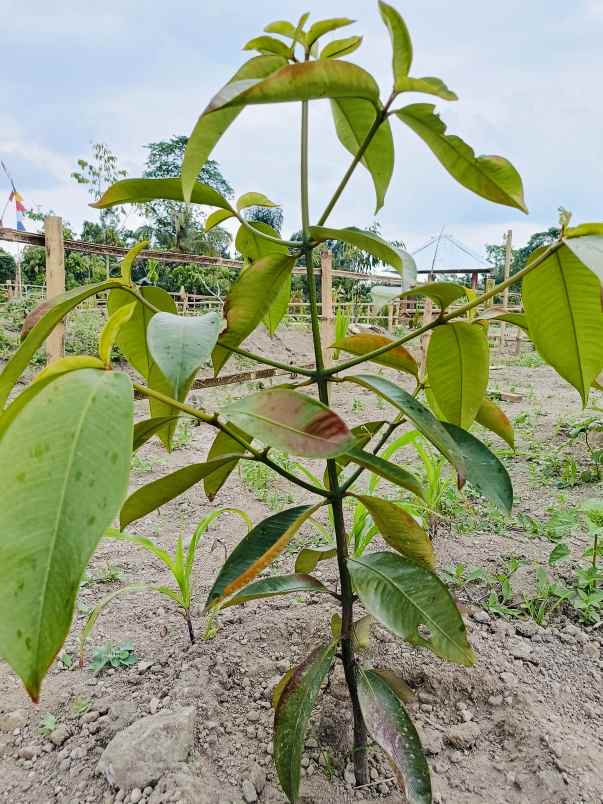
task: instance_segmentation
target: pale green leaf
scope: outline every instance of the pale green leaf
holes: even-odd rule
[[[111,353],[120,329],[131,319],[136,307],[136,302],[124,305],[116,310],[108,319],[103,328],[99,337],[99,348],[98,348],[100,360],[107,366],[111,366]]]
[[[405,22],[397,10],[392,6],[380,0],[379,5],[380,14],[389,32],[392,44],[393,55],[392,64],[395,91],[399,91],[399,81],[408,76],[413,57],[412,41]]]
[[[320,53],[320,59],[341,58],[352,53],[359,48],[363,40],[363,36],[354,36],[341,39],[335,40],[324,46]]]

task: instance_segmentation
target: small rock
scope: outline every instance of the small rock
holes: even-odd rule
[[[428,692],[424,691],[419,691],[418,695],[418,699],[421,704],[434,704],[436,701],[436,697],[432,694]]]
[[[429,756],[434,756],[440,753],[443,747],[443,741],[440,733],[430,728],[425,728],[420,732],[421,741],[425,754]]]
[[[36,757],[38,753],[38,749],[34,746],[25,746],[20,749],[19,756],[23,759],[28,760],[32,760]]]
[[[481,609],[477,609],[472,613],[472,618],[477,622],[482,624],[486,624],[490,622],[491,618],[487,611]]]
[[[96,721],[99,717],[99,712],[95,710],[87,712],[81,717],[81,721],[88,724]]]
[[[27,716],[24,710],[18,709],[6,714],[0,715],[0,731],[9,732],[25,727],[27,723]]]
[[[49,740],[56,746],[62,746],[70,736],[70,732],[65,725],[59,725],[53,730],[49,736]]]
[[[249,722],[254,723],[258,722],[260,718],[260,714],[257,710],[253,710],[249,712],[248,713],[247,718]]]
[[[600,651],[600,647],[598,642],[594,642],[587,644],[585,644],[583,648],[583,652],[586,657],[594,659],[598,658]]]
[[[150,702],[149,705],[149,710],[151,714],[156,714],[160,707],[160,702],[159,698],[155,697],[153,697]]]
[[[517,677],[511,672],[505,671],[500,674],[500,679],[506,686],[511,687],[515,686],[517,683]]]
[[[140,662],[139,662],[136,669],[139,674],[143,674],[151,668],[153,664],[153,662],[149,661],[142,661]]]
[[[481,734],[481,729],[477,723],[469,722],[449,728],[446,733],[446,742],[454,748],[462,750],[467,750],[471,748],[475,745]]]
[[[344,781],[349,785],[354,786],[356,782],[355,776],[354,769],[352,764],[348,764],[344,771]]]
[[[142,791],[139,788],[135,788],[131,791],[130,796],[130,802],[132,802],[132,804],[138,804],[140,801],[143,795]]]
[[[242,784],[242,792],[244,800],[248,804],[253,804],[258,801],[256,789],[254,785],[250,779],[245,779]]]
[[[503,696],[501,695],[493,695],[488,698],[488,704],[495,707],[502,706],[503,702]]]
[[[281,660],[277,662],[276,667],[278,671],[282,673],[286,673],[289,669],[290,665],[289,661],[285,660]]]
[[[262,793],[265,787],[267,779],[265,770],[261,766],[256,763],[254,763],[251,769],[250,776],[251,780],[258,795]]]

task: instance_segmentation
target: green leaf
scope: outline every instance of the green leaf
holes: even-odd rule
[[[99,337],[99,355],[100,359],[107,367],[111,367],[111,354],[115,341],[122,326],[126,324],[132,316],[136,307],[136,301],[121,307],[114,312],[108,319],[103,328]]]
[[[275,388],[256,393],[227,405],[223,410],[225,417],[269,447],[280,449],[290,454],[304,457],[329,458],[345,452],[354,445],[355,440],[344,421],[324,404],[310,397],[286,388]]]
[[[387,754],[391,762],[400,787],[404,793],[408,804],[431,804],[432,799],[430,773],[417,732],[398,694],[387,681],[385,676],[378,671],[360,668],[357,675],[359,703],[367,729],[372,738]]]
[[[378,112],[372,102],[357,98],[331,99],[331,108],[337,136],[343,147],[355,157],[358,153],[376,119]],[[371,142],[363,153],[361,162],[371,175],[374,184],[376,196],[376,204],[375,215],[382,207],[393,173],[395,154],[390,122],[386,119],[378,128]]]
[[[354,494],[353,496],[365,506],[382,536],[390,547],[403,556],[429,568],[434,568],[434,555],[430,539],[426,532],[419,526],[414,518],[398,505],[388,500],[372,496]]]
[[[384,420],[379,421],[367,422],[350,429],[356,440],[356,447],[363,448],[369,443],[372,438],[386,423]],[[339,474],[343,468],[349,464],[352,459],[350,454],[344,453],[335,458],[337,473]],[[328,473],[328,469],[324,469],[323,484],[325,488],[329,488]]]
[[[170,384],[175,398],[183,401],[198,370],[210,359],[222,325],[221,315],[214,311],[202,315],[187,317],[171,313],[157,313],[150,320],[147,332],[147,340],[150,354]]]
[[[354,36],[341,39],[335,40],[328,43],[320,52],[320,59],[339,58],[350,54],[359,48],[363,40],[363,36]]]
[[[390,5],[380,0],[379,5],[380,14],[389,32],[392,44],[393,54],[392,66],[395,91],[400,91],[399,86],[400,80],[408,76],[413,57],[412,42],[406,24],[397,10]]]
[[[491,310],[484,310],[476,319],[476,321],[502,321],[518,327],[528,334],[528,320],[525,313],[507,312],[499,312],[501,310],[493,309]]]
[[[562,542],[557,544],[550,553],[548,559],[549,566],[553,566],[571,555],[571,551],[569,547],[566,543]]]
[[[572,227],[566,228],[564,232],[564,238],[569,239],[591,235],[603,235],[603,223],[599,222],[591,222]]]
[[[295,573],[308,573],[314,570],[317,565],[322,561],[329,560],[337,556],[337,547],[318,547],[314,548],[303,548],[298,555],[295,565]]]
[[[265,519],[247,534],[228,557],[210,591],[206,604],[206,611],[237,592],[248,584],[264,570],[280,554],[306,521],[321,507],[322,502],[314,506],[302,505],[275,514]]]
[[[502,463],[485,445],[471,434],[453,424],[443,422],[442,424],[455,441],[462,452],[466,468],[465,478],[484,496],[496,504],[508,513],[511,511],[513,502],[513,487],[507,471]]]
[[[253,221],[247,226],[241,226],[236,234],[235,249],[247,259],[253,262],[259,259],[270,255],[279,254],[288,255],[288,249],[285,244],[266,239],[263,235],[279,238],[279,234],[273,227],[261,221]]]
[[[149,244],[149,240],[142,240],[133,246],[124,257],[121,262],[121,274],[123,281],[127,284],[131,284],[132,279],[131,278],[132,268],[136,260],[140,254]]]
[[[275,297],[290,277],[296,258],[281,254],[272,254],[256,261],[244,270],[231,288],[224,307],[224,312],[227,322],[227,328],[222,334],[212,356],[216,376],[230,356],[227,346],[239,346],[244,339],[253,332],[269,310]]]
[[[0,374],[0,409],[4,406],[13,387],[29,363],[35,353],[55,327],[65,316],[69,312],[86,299],[96,294],[121,285],[121,280],[108,280],[98,284],[75,288],[46,301],[33,310],[26,318],[21,335],[23,341],[20,347],[5,365],[3,370]]]
[[[356,21],[348,18],[330,18],[313,23],[306,34],[306,42],[308,47],[311,47],[319,38],[328,33],[353,24]]]
[[[211,503],[237,465],[239,460],[238,458],[224,464],[204,479],[204,492]],[[212,461],[221,457],[226,454],[240,453],[243,449],[240,443],[223,431],[219,431],[211,446],[207,456],[207,461]],[[248,444],[252,441],[251,436],[231,424],[230,427],[243,440]]]
[[[281,576],[274,576],[257,581],[245,587],[243,591],[223,604],[221,608],[242,604],[255,599],[263,599],[281,595],[296,593],[322,593],[333,594],[326,586],[317,579],[307,574],[296,574]]]
[[[357,375],[346,379],[356,383],[379,395],[402,412],[414,423],[417,428],[455,467],[460,476],[464,476],[466,469],[464,459],[459,447],[440,421],[436,419],[430,411],[407,392],[385,378],[368,375]]]
[[[407,77],[401,77],[397,83],[396,88],[397,92],[418,92],[436,96],[448,101],[454,101],[458,100],[458,96],[452,91],[447,86],[440,78],[429,76],[419,78]]]
[[[265,26],[264,31],[268,33],[276,33],[282,36],[295,40],[298,34],[299,30],[303,26],[298,25],[297,27],[287,21],[280,21],[280,20],[271,23]],[[304,42],[303,38],[297,41]]]
[[[206,220],[204,227],[206,232],[209,231],[220,224],[224,221],[233,217],[234,217],[234,213],[228,210],[218,209],[209,215]]]
[[[471,666],[474,661],[473,653],[467,641],[464,623],[452,596],[447,588],[433,572],[394,553],[384,552],[346,560],[355,590],[367,611],[394,633],[411,644],[429,648],[440,657],[462,665]],[[422,635],[419,630],[420,625],[429,630],[428,634]]]
[[[454,302],[461,298],[466,297],[467,288],[458,284],[450,282],[434,282],[432,283],[426,283],[410,289],[400,294],[400,298],[412,297],[422,295],[426,296],[436,302],[440,309],[444,310]]]
[[[511,423],[501,408],[492,401],[486,398],[483,401],[476,415],[476,420],[479,424],[488,429],[496,434],[514,449],[514,431]]]
[[[385,680],[388,685],[394,692],[402,702],[413,702],[416,700],[416,696],[412,688],[398,675],[390,670],[378,668],[373,668],[372,672],[378,675]]]
[[[256,192],[249,192],[240,196],[237,202],[237,210],[240,211],[248,207],[257,206],[270,208],[274,208],[279,206],[278,204],[273,202],[264,194]]]
[[[288,312],[291,295],[291,278],[290,276],[280,288],[274,300],[263,319],[263,323],[271,337],[276,333],[279,325]]]
[[[89,206],[96,208],[103,209],[127,203],[143,203],[160,199],[184,202],[185,200],[195,204],[211,206],[231,211],[232,207],[223,195],[210,186],[199,182],[194,182],[191,188],[191,195],[189,199],[185,199],[180,178],[136,178],[118,181],[106,190],[99,200]]]
[[[224,133],[237,117],[241,110],[237,108],[230,108],[209,115],[205,111],[199,117],[189,138],[186,147],[182,167],[182,192],[184,200],[188,201],[191,197],[197,177],[202,166],[207,162],[213,149]],[[280,56],[270,55],[262,55],[253,58],[246,62],[233,76],[230,83],[242,80],[263,78],[278,70],[287,63],[286,59]]]
[[[132,451],[135,452],[151,438],[167,425],[177,422],[180,416],[170,416],[166,417],[156,417],[147,419],[137,422],[134,426],[133,442]]]
[[[131,494],[122,507],[120,514],[120,528],[125,528],[132,522],[141,518],[183,493],[196,484],[227,463],[240,459],[243,455],[224,455],[219,458],[203,463],[191,464],[141,487]]]
[[[257,50],[264,54],[273,54],[288,59],[290,48],[282,42],[270,36],[259,36],[250,40],[244,45],[243,50]]]
[[[319,60],[287,65],[263,79],[239,80],[228,84],[221,89],[210,102],[204,115],[228,108],[237,108],[250,105],[300,101],[327,98],[363,98],[370,101],[377,107],[379,102],[379,88],[372,76],[366,70],[352,63],[335,60]]]
[[[402,274],[403,270],[403,251],[389,243],[375,233],[353,227],[338,229],[316,226],[311,226],[309,230],[311,238],[319,243],[329,240],[343,241],[369,253],[377,259],[394,267]]]
[[[599,234],[594,234],[579,236],[574,236],[566,241],[566,245],[585,266],[597,276],[601,284],[603,284],[603,224],[598,224],[601,230]],[[591,223],[590,227],[595,226]]]
[[[425,491],[419,480],[411,473],[399,466],[381,458],[380,456],[369,453],[357,447],[353,447],[347,450],[347,454],[353,462],[369,470],[375,474],[385,479],[399,487],[407,489],[420,498],[425,500]]]
[[[366,332],[362,334],[347,336],[338,340],[330,347],[341,351],[360,356],[391,343],[392,339],[385,336]],[[398,346],[373,359],[374,362],[418,377],[418,366],[412,354],[402,346]]]
[[[438,326],[433,330],[427,352],[426,364],[430,387],[439,408],[450,422],[466,428],[470,427],[483,401],[487,389],[489,374],[489,346],[486,332],[482,326],[460,321]]]
[[[67,636],[82,574],[104,531],[111,523],[127,491],[130,452],[132,437],[133,395],[131,382],[125,373],[82,370],[63,375],[45,386],[20,412],[0,440],[0,474],[4,498],[0,514],[0,610],[11,615],[0,618],[0,654],[20,677],[33,700],[37,702],[42,681]]]
[[[105,370],[105,365],[103,361],[96,357],[91,355],[71,355],[69,356],[57,359],[50,363],[35,376],[32,381],[32,386],[41,383],[45,383],[52,379],[69,372],[87,368],[90,369]],[[7,408],[6,413],[12,408],[14,402]]]
[[[290,802],[298,802],[300,779],[300,767],[307,725],[321,685],[331,667],[337,645],[332,642],[317,648],[300,664],[295,668],[279,697],[275,713],[273,748],[274,761],[281,786]]]
[[[424,141],[447,171],[462,185],[473,192],[493,202],[517,208],[527,213],[523,193],[523,187],[520,175],[510,162],[499,156],[476,156],[472,148],[456,135],[446,134],[446,126],[435,112],[435,107],[431,104],[413,104],[395,112],[396,116],[409,127]]]
[[[565,380],[575,387],[586,406],[592,383],[603,367],[603,314],[601,308],[601,287],[599,279],[590,271],[567,245],[563,245],[523,279],[522,297],[529,324],[530,336],[540,354]],[[532,259],[538,258],[537,252],[533,252]]]

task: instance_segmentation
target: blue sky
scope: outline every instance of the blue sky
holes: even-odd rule
[[[106,141],[132,177],[142,173],[146,143],[189,131],[207,101],[245,59],[239,48],[273,19],[296,19],[302,11],[311,10],[313,18],[347,15],[359,22],[345,31],[365,34],[364,46],[350,58],[373,71],[386,95],[391,85],[389,40],[374,3],[357,0],[218,2],[176,0],[160,5],[150,0],[103,0],[97,4],[58,0],[50,7],[44,0],[3,0],[2,79],[0,98],[0,155],[8,164],[27,203],[56,211],[78,228],[84,218],[94,218],[85,190],[68,179],[78,157],[90,155],[90,142]],[[378,217],[385,236],[405,240],[412,250],[442,227],[479,252],[485,242],[500,242],[505,229],[513,228],[515,243],[556,222],[558,205],[573,209],[575,221],[602,220],[601,187],[603,183],[603,114],[600,101],[600,78],[603,73],[603,0],[576,0],[573,4],[541,0],[496,2],[418,0],[396,4],[409,25],[415,48],[413,75],[439,75],[461,97],[455,104],[436,103],[450,131],[463,137],[479,153],[500,153],[512,161],[523,176],[530,215],[487,203],[455,184],[412,132],[394,124],[397,165],[385,208]],[[298,228],[298,107],[290,105],[246,109],[212,154],[237,192],[260,190],[283,204],[287,231]],[[334,135],[326,103],[313,104],[311,120],[312,209],[319,212],[349,161]],[[373,221],[373,197],[369,174],[359,169],[331,219],[333,225],[367,225]]]

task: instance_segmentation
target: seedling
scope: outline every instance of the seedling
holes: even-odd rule
[[[43,736],[48,736],[57,728],[58,722],[56,716],[51,713],[46,713],[40,720],[38,729],[39,733]]]
[[[90,666],[95,675],[96,675],[107,669],[129,668],[133,666],[138,662],[138,658],[135,654],[132,642],[128,641],[118,644],[109,641],[94,651],[93,657]]]

